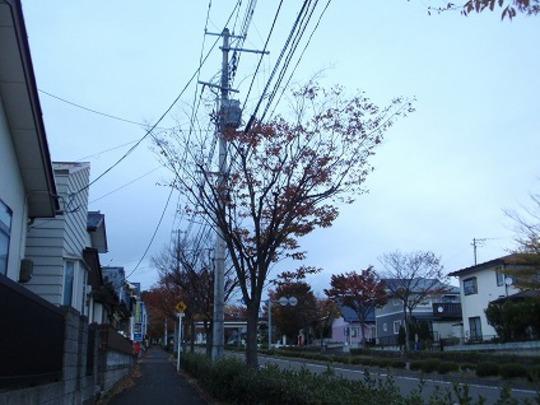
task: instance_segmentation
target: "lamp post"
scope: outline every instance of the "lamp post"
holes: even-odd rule
[[[272,309],[272,300],[268,298],[267,302],[268,306],[268,348],[270,349],[272,345],[272,315],[271,317]],[[293,307],[298,304],[298,300],[295,296],[288,297],[282,296],[277,301],[273,301],[278,303],[282,306],[287,306],[289,305]]]

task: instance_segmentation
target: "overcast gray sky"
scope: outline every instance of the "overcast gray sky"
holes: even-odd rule
[[[332,228],[320,230],[301,241],[309,254],[308,263],[325,268],[322,274],[310,280],[316,292],[325,288],[332,273],[360,269],[372,263],[380,269],[377,258],[386,251],[428,249],[442,256],[447,272],[473,264],[471,238],[490,238],[479,250],[479,260],[488,260],[503,254],[512,246],[512,227],[502,211],[526,202],[528,193],[538,189],[540,169],[540,121],[538,99],[540,92],[540,55],[537,44],[540,33],[540,17],[517,17],[513,22],[500,21],[499,12],[465,17],[455,13],[427,16],[428,0],[357,1],[333,0],[294,78],[302,83],[324,68],[323,84],[340,84],[351,90],[361,89],[380,104],[397,95],[417,97],[416,112],[392,127],[373,161],[376,169],[367,182],[370,192],[345,209]],[[208,1],[136,0],[95,1],[23,0],[23,4],[38,88],[95,109],[135,121],[152,122],[164,111],[197,67]],[[161,168],[89,207],[105,212],[110,252],[102,258],[102,263],[125,266],[128,273],[138,261],[149,240],[169,192],[157,183],[167,181],[167,172]],[[145,133],[142,128],[86,112],[41,94],[43,113],[53,160],[76,160],[136,139]],[[159,166],[148,142],[144,143],[132,155],[91,188],[91,201]],[[257,97],[299,8],[299,2],[286,2],[253,95]],[[261,49],[278,1],[259,1],[245,46]],[[216,31],[222,27],[235,1],[213,0],[208,29]],[[147,259],[170,241],[176,195]],[[129,146],[89,158],[94,177],[121,156]],[[147,288],[156,280],[156,273],[146,259],[133,278]],[[163,125],[185,120],[185,111],[193,95],[192,87]],[[218,72],[220,57],[217,49],[202,70],[201,79],[208,80]],[[240,79],[253,72],[257,57],[243,54],[238,73]]]

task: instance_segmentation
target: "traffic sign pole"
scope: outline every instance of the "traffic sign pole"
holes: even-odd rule
[[[178,329],[177,350],[177,372],[181,371],[180,370],[181,347],[182,335],[182,322],[184,314],[183,312],[178,312]]]

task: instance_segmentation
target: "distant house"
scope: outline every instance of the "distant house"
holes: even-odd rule
[[[33,272],[31,278],[24,284],[27,288],[56,305],[69,305],[83,315],[89,315],[89,293],[88,280],[90,265],[85,259],[85,252],[87,248],[95,249],[95,254],[107,252],[107,245],[104,220],[103,215],[98,213],[88,213],[88,187],[90,167],[88,163],[70,162],[53,162],[55,179],[60,199],[60,213],[55,218],[35,220],[29,227],[27,234],[27,258],[33,262]],[[90,257],[87,250],[86,257]]]
[[[130,337],[131,333],[132,315],[135,299],[132,295],[132,288],[126,279],[125,270],[123,267],[115,266],[102,266],[102,272],[105,283],[114,291],[115,299],[115,305],[111,312],[108,315],[109,321],[112,326],[126,337]]]
[[[36,218],[53,218],[57,210],[56,190],[37,88],[35,81],[25,27],[20,6],[7,3],[0,8],[0,190],[0,276],[5,276],[16,281],[25,277],[31,266],[28,262],[21,261],[25,258],[26,225]]]
[[[360,345],[362,341],[361,325],[356,313],[352,308],[343,305],[339,308],[341,316],[335,319],[332,324],[331,342],[341,343],[355,347]],[[365,336],[367,342],[374,342],[376,334],[375,319],[375,311],[373,311],[368,314],[364,328]]]
[[[490,302],[516,294],[520,290],[513,286],[512,278],[505,273],[509,270],[517,271],[528,267],[517,253],[498,258],[450,273],[450,275],[459,278],[461,296],[464,336],[467,341],[478,341],[490,339],[496,336],[496,331],[487,321],[485,310]]]
[[[434,341],[437,341],[442,338],[459,338],[461,335],[461,317],[460,294],[458,288],[443,283],[439,283],[441,292],[428,297],[415,308],[412,314],[413,320],[426,322]],[[377,344],[384,346],[397,346],[399,343],[399,335],[400,327],[404,325],[405,320],[403,312],[403,305],[402,301],[391,296],[388,301],[383,307],[375,309],[376,331]],[[431,287],[436,280],[418,279],[414,284],[419,292],[426,291],[429,285]],[[400,280],[392,279],[383,279],[385,283],[396,283]]]

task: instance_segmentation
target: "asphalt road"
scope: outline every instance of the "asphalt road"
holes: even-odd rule
[[[425,399],[428,399],[438,386],[440,389],[452,389],[453,383],[442,379],[434,378],[427,378],[422,379],[415,376],[399,374],[399,370],[393,370],[392,373],[377,372],[373,369],[369,369],[371,377],[384,378],[392,377],[402,393],[407,394],[417,388],[421,381],[424,381],[423,394]],[[327,364],[314,363],[307,360],[299,359],[279,358],[259,355],[259,361],[260,365],[274,364],[282,368],[291,369],[298,369],[305,368],[315,373],[323,373],[327,368]],[[486,404],[494,404],[500,397],[501,387],[497,385],[480,384],[473,382],[468,384],[470,396],[476,401],[481,395],[486,401]],[[334,365],[332,367],[336,375],[345,378],[355,380],[359,380],[364,378],[364,368],[354,367],[342,367]],[[512,388],[512,397],[521,401],[526,399],[535,403],[539,395],[537,391],[529,389]],[[232,355],[243,357],[243,353],[238,353],[228,352]]]

